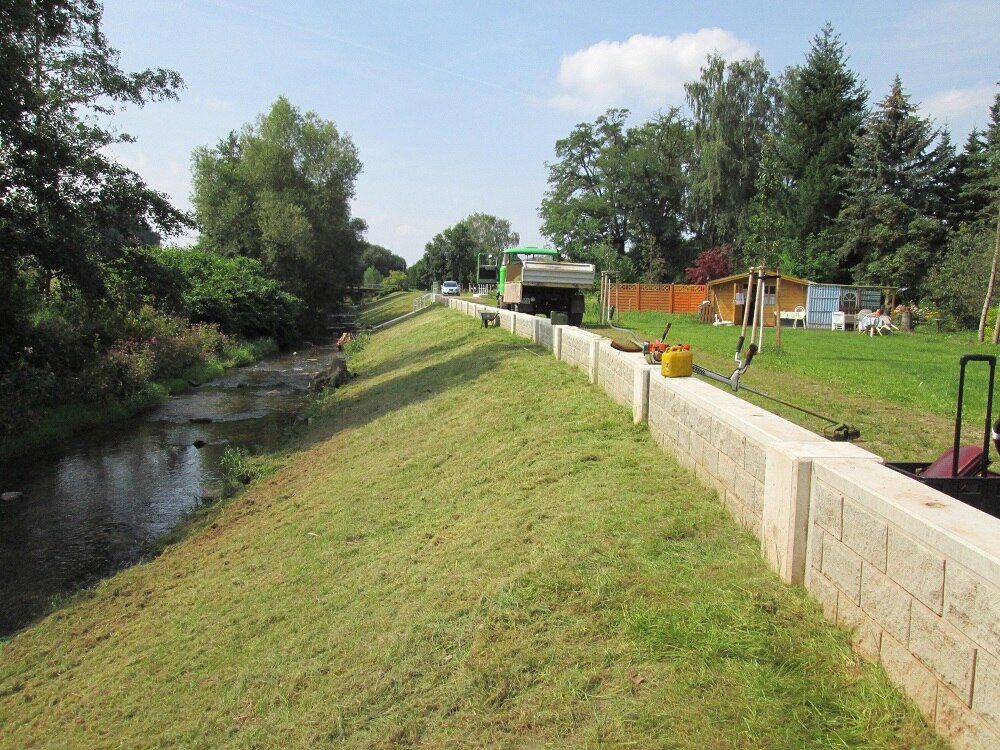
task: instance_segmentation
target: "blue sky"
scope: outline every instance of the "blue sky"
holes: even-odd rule
[[[485,212],[510,220],[524,244],[544,244],[537,215],[556,141],[610,107],[628,107],[636,124],[660,110],[684,105],[683,82],[695,79],[708,51],[717,50],[731,60],[760,52],[773,75],[803,62],[813,38],[828,20],[842,37],[851,67],[867,85],[873,102],[885,98],[895,74],[923,113],[948,126],[959,147],[973,126],[984,127],[1000,75],[1000,4],[994,0],[947,2],[718,2],[539,0],[532,2],[370,1],[105,0],[104,32],[128,71],[152,66],[176,69],[186,81],[179,100],[132,108],[114,117],[113,126],[136,137],[138,143],[115,146],[112,154],[184,209],[191,208],[190,156],[195,147],[216,145],[227,133],[253,121],[283,95],[302,111],[313,111],[352,137],[364,166],[352,210],[369,224],[368,239],[415,263],[433,236],[474,212]]]

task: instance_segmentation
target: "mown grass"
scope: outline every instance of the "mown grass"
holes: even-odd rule
[[[372,337],[353,351],[355,379],[318,402],[310,426],[281,459],[282,468],[219,509],[209,526],[147,564],[126,571],[0,646],[0,748],[47,747],[521,748],[526,747],[802,748],[944,748],[876,668],[853,654],[847,633],[828,625],[802,590],[782,585],[761,563],[757,542],[728,518],[715,495],[702,487],[578,371],[499,329],[481,330],[472,319],[437,308]]]
[[[375,326],[413,311],[413,301],[424,294],[424,292],[404,291],[391,293],[365,306],[359,313],[358,322],[360,326]]]
[[[953,444],[960,356],[967,353],[998,354],[997,346],[977,343],[973,332],[937,334],[926,328],[874,338],[856,333],[809,329],[782,330],[780,352],[776,350],[775,329],[765,329],[762,352],[752,363],[742,380],[744,384],[832,419],[859,427],[863,436],[860,444],[889,460],[930,461]],[[634,330],[641,340],[659,339],[668,320],[673,323],[667,340],[673,343],[691,343],[696,363],[729,376],[735,366],[734,355],[740,327],[717,327],[698,323],[696,316],[655,313],[622,313],[616,325]],[[967,367],[963,443],[981,444],[989,388],[986,364],[973,362]],[[823,431],[824,422],[741,391],[740,395],[819,433]],[[598,326],[596,313],[591,311],[584,325],[610,338],[626,341],[627,335],[606,326]]]

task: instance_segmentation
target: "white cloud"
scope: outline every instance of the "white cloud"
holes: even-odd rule
[[[997,90],[995,86],[983,85],[964,89],[952,89],[938,92],[927,97],[920,105],[920,112],[931,117],[940,125],[947,124],[953,127],[957,124],[968,122],[976,123],[982,131],[988,124],[990,108]]]
[[[697,79],[709,53],[716,52],[728,60],[749,58],[757,51],[751,44],[722,29],[712,28],[679,35],[675,38],[637,34],[622,42],[602,41],[586,49],[563,56],[557,80],[565,92],[548,100],[551,106],[561,109],[590,112],[601,111],[609,107],[638,105],[657,107],[683,104],[683,83]]]

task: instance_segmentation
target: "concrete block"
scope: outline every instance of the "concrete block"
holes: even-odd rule
[[[934,726],[937,704],[938,682],[934,674],[916,658],[898,641],[889,632],[883,632],[881,644],[880,660],[890,680],[902,690],[914,704],[929,725]]]
[[[1000,656],[1000,590],[995,583],[986,582],[960,565],[948,563],[945,573],[944,598],[944,617],[946,621],[955,626],[992,654]]]
[[[813,525],[811,529],[807,555],[809,562],[809,566],[817,572],[822,571],[822,559],[825,533],[822,528]],[[809,568],[807,568],[807,588],[809,588],[808,581],[808,576]]]
[[[945,560],[925,546],[916,542],[895,527],[889,527],[888,532],[886,573],[938,616],[943,612]]]
[[[842,538],[843,520],[843,496],[835,491],[825,483],[817,481],[813,485],[812,496],[814,523],[819,526],[839,540]]]
[[[555,325],[552,328],[552,351],[556,360],[561,360],[561,354],[562,336],[565,326]]]
[[[810,577],[808,589],[814,598],[819,601],[823,608],[824,616],[828,621],[837,622],[838,589],[828,578],[821,573],[817,573]]]
[[[885,630],[892,634],[902,643],[907,643],[909,639],[910,613],[912,598],[906,591],[892,581],[883,573],[871,565],[864,565],[862,571],[861,594],[861,608]]]
[[[886,570],[886,554],[888,527],[884,520],[864,510],[846,498],[843,505],[843,528],[842,541],[866,560],[883,572]]]
[[[759,482],[764,482],[766,474],[766,448],[760,443],[747,437],[744,443],[744,468],[756,478]]]
[[[736,463],[725,453],[716,450],[709,445],[705,453],[711,452],[717,459],[717,471],[716,475],[720,484],[728,490],[735,490]]]
[[[822,572],[830,578],[844,594],[841,600],[849,600],[857,606],[860,602],[860,595],[862,564],[862,559],[855,553],[831,535],[827,534],[824,538],[822,558],[823,563]]]
[[[848,497],[860,506],[882,517],[889,524],[948,560],[958,562],[984,580],[1000,582],[1000,546],[995,541],[1000,538],[1000,520],[988,515],[886,467],[870,462],[856,462],[831,459],[818,462],[814,468],[818,478],[835,492]]]
[[[870,661],[878,660],[881,648],[882,630],[878,624],[864,613],[861,608],[853,602],[846,599],[841,593],[838,598],[837,623],[842,626],[852,630],[852,639],[855,649],[861,656]]]
[[[994,732],[1000,733],[1000,661],[994,656],[980,650],[977,654],[972,705],[972,709],[989,724]]]
[[[961,699],[944,686],[940,686],[938,690],[935,729],[939,735],[948,739],[954,750],[996,750],[1000,745],[1000,734],[994,731],[985,720],[975,715]]]
[[[918,658],[962,699],[967,707],[971,702],[973,677],[977,650],[970,640],[918,602],[914,601],[911,607],[909,650]]]

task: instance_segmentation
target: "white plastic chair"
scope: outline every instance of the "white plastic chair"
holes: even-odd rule
[[[832,313],[831,320],[831,330],[835,330],[845,331],[845,313],[838,311]]]

